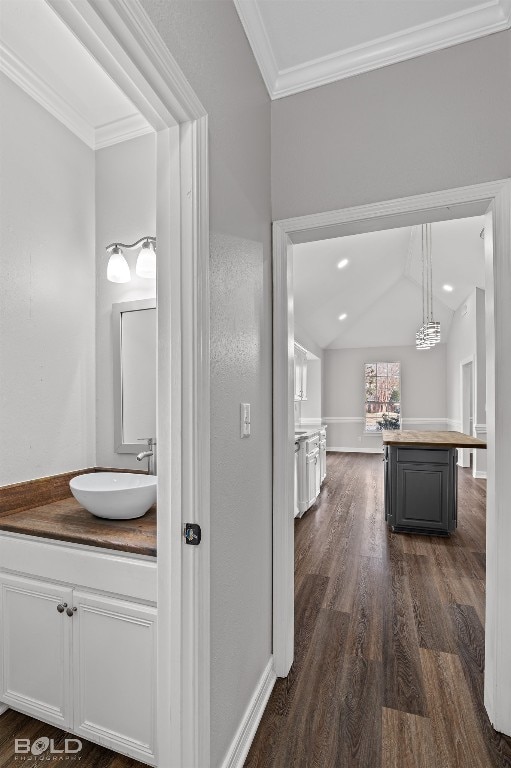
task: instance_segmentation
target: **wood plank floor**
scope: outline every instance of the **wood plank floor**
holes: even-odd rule
[[[485,481],[473,479],[469,470],[459,470],[459,529],[449,538],[391,534],[383,520],[383,469],[380,455],[328,454],[328,476],[317,504],[295,523],[295,660],[288,678],[277,680],[244,768],[498,768],[511,765],[511,740],[493,731],[483,706],[485,572]]]
[[[14,739],[30,739],[32,744],[40,737],[53,738],[56,749],[63,749],[65,738],[76,738],[53,726],[47,725],[38,720],[34,719],[11,710],[7,710],[0,718],[0,768],[18,768],[22,766],[41,765],[64,766],[80,768],[147,768],[145,764],[102,747],[95,745],[84,739],[80,739],[82,743],[82,751],[75,756],[70,754],[67,760],[64,755],[54,755],[54,760],[44,752],[39,759],[30,755],[14,755]],[[43,757],[47,757],[45,761],[39,762]],[[29,759],[23,761],[24,756]]]

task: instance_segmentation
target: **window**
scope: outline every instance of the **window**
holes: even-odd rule
[[[401,429],[401,407],[400,362],[376,362],[365,364],[365,431],[375,433],[387,429]]]

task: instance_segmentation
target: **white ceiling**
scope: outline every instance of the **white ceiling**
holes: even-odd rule
[[[294,307],[296,322],[322,348],[397,346],[414,345],[416,331],[422,322],[421,257],[420,227],[407,227],[294,245],[293,250],[294,290]],[[475,287],[484,288],[484,261],[483,242],[480,235],[484,222],[483,216],[432,223],[433,290],[435,319],[441,321],[443,342],[447,340],[453,313],[463,302]],[[341,270],[337,265],[345,257],[349,264]],[[443,290],[444,283],[453,286],[453,293],[448,293]],[[347,318],[340,322],[339,315],[347,313]]]
[[[0,0],[0,69],[94,150],[153,131],[151,127],[44,0]]]
[[[483,36],[511,27],[511,0],[390,0],[234,0],[236,7],[271,97],[278,98]]]

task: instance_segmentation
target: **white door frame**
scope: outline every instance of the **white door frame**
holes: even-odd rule
[[[467,434],[473,435],[473,427],[475,423],[475,391],[476,369],[475,356],[471,355],[460,362],[460,397],[461,419],[461,431]],[[470,457],[472,453],[472,449],[458,449],[458,465],[462,467],[470,467]],[[467,376],[467,366],[472,366],[470,379]],[[471,393],[466,391],[466,384],[470,384]],[[470,407],[470,393],[472,401],[472,410]],[[467,394],[469,395],[468,408],[467,407]],[[470,429],[470,422],[472,422],[472,429]],[[468,432],[465,430],[468,424]]]
[[[210,759],[209,713],[209,401],[209,239],[207,114],[138,0],[46,0],[53,9],[157,132],[157,238],[158,386],[157,423],[159,459],[157,554],[158,588],[158,619],[157,760],[161,768],[208,768]],[[183,526],[186,521],[200,523],[203,537],[199,547],[184,545]]]
[[[487,582],[485,704],[492,724],[498,730],[511,736],[511,614],[508,603],[509,585],[511,581],[511,516],[508,508],[511,495],[511,372],[511,346],[508,341],[511,324],[511,180],[506,179],[472,186],[436,192],[274,222],[273,229],[274,427],[273,612],[273,649],[275,669],[278,676],[287,676],[293,660],[294,613],[293,492],[293,459],[294,425],[292,379],[293,373],[293,333],[292,260],[289,256],[292,243],[385,228],[404,226],[426,220],[453,218],[445,208],[456,206],[461,215],[481,215],[486,211],[485,235],[488,465],[487,502]]]

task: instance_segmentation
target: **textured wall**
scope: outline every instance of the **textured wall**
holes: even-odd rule
[[[108,258],[104,247],[114,241],[136,242],[142,235],[156,235],[156,145],[155,134],[148,134],[143,136],[96,151],[96,171],[95,194],[97,280],[96,299],[96,384],[97,406],[96,412],[97,456],[98,466],[141,469],[134,455],[114,453],[114,415],[113,360],[111,309],[114,303],[146,298],[154,298],[156,294],[156,280],[139,278],[134,271],[139,250],[123,251],[131,269],[132,281],[122,284],[108,282],[106,275]]]
[[[220,765],[271,654],[271,460],[271,375],[270,196],[270,104],[266,90],[232,2],[169,2],[165,0],[141,0],[151,18],[209,114],[211,259],[211,531],[211,597],[212,601],[211,634],[212,767]],[[251,402],[252,436],[241,441],[239,430],[240,402]]]
[[[95,460],[94,375],[94,295],[95,291],[94,236],[94,152],[4,75],[0,75],[2,114],[0,169],[1,184],[0,315],[0,432],[4,449],[0,470],[0,484],[7,484],[92,466]]]
[[[272,207],[275,220],[471,184],[511,176],[511,31],[492,35],[272,102]]]

